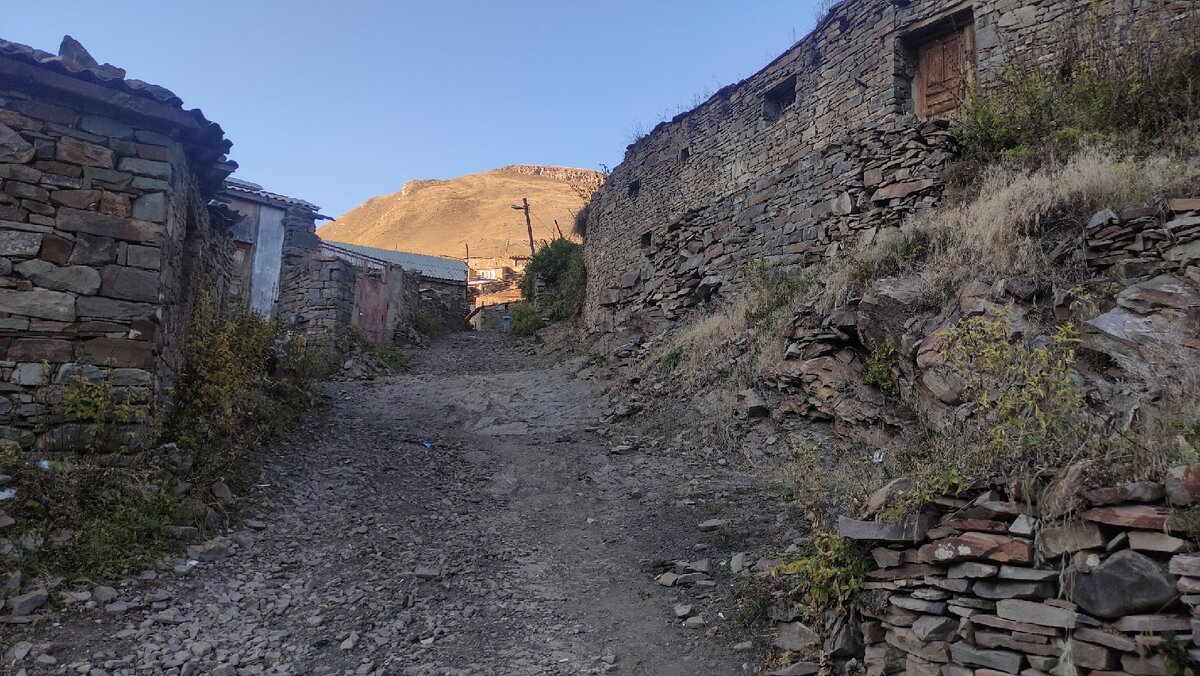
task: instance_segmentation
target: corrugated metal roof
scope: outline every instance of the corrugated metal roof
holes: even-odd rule
[[[319,212],[319,207],[305,200],[271,192],[264,189],[258,184],[230,177],[226,179],[224,187],[227,192],[252,196],[287,205],[299,206],[315,212]]]
[[[467,264],[461,260],[364,246],[329,240],[321,240],[336,254],[339,248],[351,253],[373,258],[397,265],[406,270],[419,271],[425,277],[465,283],[467,272]]]

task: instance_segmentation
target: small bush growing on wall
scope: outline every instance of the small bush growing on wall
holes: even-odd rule
[[[536,281],[539,276],[545,285],[536,300],[544,316],[553,320],[569,319],[578,315],[582,309],[586,291],[586,273],[581,245],[565,238],[557,238],[545,244],[535,253],[526,268],[521,283],[522,296],[528,301],[534,301]]]
[[[876,387],[886,394],[895,396],[899,393],[896,371],[898,367],[899,356],[895,347],[888,342],[874,350],[867,357],[862,378],[864,383]]]
[[[118,438],[120,426],[147,422],[149,393],[144,390],[129,388],[117,389],[109,379],[107,373],[98,368],[77,363],[72,366],[72,373],[63,393],[63,404],[65,412],[79,422],[87,423],[85,445],[88,450],[94,450],[103,445],[123,446],[126,439]]]
[[[985,421],[987,458],[977,466],[1005,469],[1014,465],[1059,466],[1077,454],[1090,438],[1091,421],[1073,377],[1076,345],[1079,341],[1075,327],[1068,325],[1057,326],[1049,340],[1012,339],[1012,323],[1003,318],[970,317],[961,321],[950,336],[950,357],[966,381],[969,391],[979,404]]]
[[[864,587],[867,573],[873,568],[870,554],[862,544],[842,537],[824,528],[819,523],[814,525],[813,537],[807,545],[774,570],[776,574],[797,576],[803,581],[811,615],[810,620],[822,618],[825,610],[842,610],[854,595]]]
[[[1184,17],[1147,23],[1137,34],[1127,34],[1112,23],[1116,18],[1094,15],[1078,26],[1068,27],[1060,42],[1066,46],[1052,70],[1035,59],[998,68],[996,79],[985,87],[970,87],[960,110],[959,140],[968,154],[1022,158],[1048,143],[1070,152],[1084,135],[1135,136],[1142,143],[1160,145],[1175,136],[1195,151],[1194,136],[1200,125],[1200,45],[1194,39],[1200,16],[1194,8],[1186,11]]]
[[[16,521],[9,529],[42,543],[40,547],[23,549],[17,564],[27,580],[45,576],[62,576],[71,582],[103,580],[132,572],[179,543],[168,526],[201,524],[204,504],[172,496],[167,472],[152,457],[149,463],[130,468],[104,466],[86,457],[61,461],[32,461],[20,452],[10,451],[0,457],[0,471],[13,478],[10,485],[17,486],[18,496],[5,504],[5,511]]]

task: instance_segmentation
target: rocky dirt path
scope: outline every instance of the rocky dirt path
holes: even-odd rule
[[[719,477],[687,464],[677,452],[622,447],[599,426],[601,404],[588,381],[577,376],[581,362],[547,365],[499,335],[465,333],[450,337],[418,355],[412,371],[398,376],[324,385],[330,403],[310,415],[293,441],[270,456],[244,527],[227,535],[230,556],[188,567],[178,558],[120,588],[116,607],[99,604],[25,640],[6,656],[7,673],[50,674],[585,674],[722,675],[756,671],[753,653],[733,650],[737,639],[715,630],[730,577],[725,567],[739,539],[770,530],[773,514],[760,524],[742,517],[738,532],[699,532],[697,523],[720,513],[726,503],[708,499],[754,492],[732,473]],[[651,569],[656,560],[710,556],[718,586],[683,590],[656,586]],[[685,628],[671,608],[682,600],[696,605],[707,626]]]

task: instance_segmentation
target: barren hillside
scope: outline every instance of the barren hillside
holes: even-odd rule
[[[530,201],[535,240],[549,239],[555,236],[555,219],[565,233],[569,232],[574,215],[583,205],[587,196],[603,179],[603,174],[592,170],[524,165],[510,166],[447,180],[416,180],[407,182],[399,192],[370,199],[334,222],[319,229],[318,234],[325,239],[426,254],[460,257],[464,255],[464,245],[469,245],[471,256],[528,255],[528,239],[523,213],[510,207],[525,197]]]

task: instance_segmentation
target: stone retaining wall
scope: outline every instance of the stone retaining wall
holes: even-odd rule
[[[898,524],[842,518],[838,528],[847,537],[877,542],[872,554],[877,565],[857,603],[867,674],[1058,674],[1075,673],[1096,676],[1169,673],[1165,645],[1175,639],[1186,655],[1200,656],[1200,619],[1200,555],[1195,555],[1195,508],[1200,495],[1200,465],[1171,469],[1164,483],[1143,482],[1085,491],[1076,490],[1081,474],[1071,469],[1040,491],[1036,481],[986,491],[970,499],[940,495],[918,515]],[[879,493],[883,495],[905,489],[901,479]]]
[[[1047,0],[982,0],[973,4],[928,0],[898,3],[887,0],[848,0],[838,4],[811,34],[746,81],[724,88],[699,107],[662,124],[631,146],[587,209],[585,254],[590,279],[584,317],[593,328],[604,329],[636,321],[653,325],[737,288],[743,264],[761,258],[780,271],[803,266],[899,223],[908,213],[936,205],[942,189],[938,170],[952,152],[944,124],[922,124],[915,118],[912,83],[916,45],[940,29],[973,20],[978,80],[991,81],[1002,64],[1037,49],[1039,57],[1051,58],[1069,46],[1072,30],[1086,28],[1088,12],[1097,12],[1117,36],[1136,27],[1159,26],[1158,35],[1170,35],[1172,23],[1189,10],[1186,2]],[[775,114],[767,114],[781,87],[795,93],[795,100]]]

